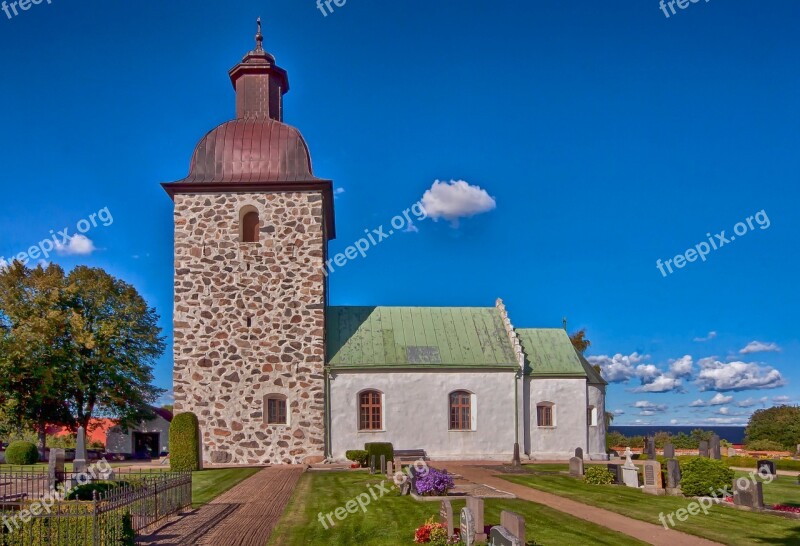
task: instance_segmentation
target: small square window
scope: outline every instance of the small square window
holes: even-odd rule
[[[285,397],[267,397],[267,424],[274,425],[288,425],[287,416],[287,402]]]

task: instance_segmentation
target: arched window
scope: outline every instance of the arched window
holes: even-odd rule
[[[457,391],[449,394],[449,430],[464,431],[472,430],[472,394],[466,391]]]
[[[240,221],[241,230],[240,235],[240,241],[244,243],[253,243],[259,241],[260,231],[260,220],[258,211],[249,206],[242,209]]]
[[[271,425],[288,425],[287,397],[285,395],[277,394],[272,394],[265,396],[265,423]]]
[[[542,427],[555,427],[555,419],[554,404],[547,402],[537,404],[537,426]]]
[[[589,406],[587,409],[587,422],[588,426],[597,426],[597,412],[595,406]]]
[[[359,430],[365,431],[376,430],[382,430],[382,394],[378,391],[374,390],[370,390],[359,393]]]

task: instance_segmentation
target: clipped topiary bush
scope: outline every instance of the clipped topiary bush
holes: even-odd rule
[[[170,466],[172,471],[193,471],[200,470],[202,462],[201,457],[199,424],[197,416],[190,412],[175,415],[171,423],[169,432]]]
[[[33,465],[37,463],[39,459],[39,455],[37,447],[33,443],[25,441],[17,441],[10,443],[5,452],[6,463],[14,465]]]
[[[382,454],[386,456],[386,462],[394,461],[394,454],[393,445],[390,443],[366,443],[365,448],[367,455],[366,464],[370,464],[371,456],[375,454],[376,467],[380,465],[380,458]]]
[[[734,471],[726,466],[724,462],[717,460],[705,458],[695,458],[681,464],[681,472],[682,476],[680,486],[684,496],[709,496],[721,489],[729,488],[735,476]]]
[[[356,462],[365,467],[368,463],[368,452],[365,450],[348,450],[345,454],[347,459],[351,461]],[[377,460],[379,465],[379,457]]]
[[[593,465],[591,466],[587,466],[584,475],[584,479],[588,484],[597,485],[610,485],[614,483],[615,477],[613,473],[605,467],[601,466]]]

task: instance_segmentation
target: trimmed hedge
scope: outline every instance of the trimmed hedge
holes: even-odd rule
[[[169,434],[170,466],[172,471],[195,471],[200,470],[202,463],[200,451],[200,441],[199,422],[197,416],[189,411],[174,416],[170,426]]]
[[[33,465],[37,463],[39,459],[39,455],[37,447],[33,443],[25,441],[15,441],[8,446],[5,453],[5,459],[7,464],[18,465]]]
[[[586,467],[584,478],[586,483],[594,485],[610,485],[614,483],[615,477],[613,473],[606,467],[596,465],[592,465]]]
[[[723,461],[699,457],[681,464],[681,472],[682,476],[680,484],[684,496],[708,496],[724,488],[729,488],[735,476],[734,471],[726,466]]]
[[[368,463],[368,452],[365,450],[348,450],[345,454],[347,459],[351,461],[359,463],[362,466],[366,466]]]
[[[365,448],[367,455],[366,464],[369,465],[372,457],[374,454],[376,461],[376,467],[380,465],[380,459],[381,455],[385,455],[387,464],[390,461],[394,462],[394,451],[392,443],[366,443]]]
[[[125,482],[96,481],[98,482],[87,483],[73,488],[65,498],[65,500],[93,501],[93,494],[96,490],[99,499],[101,494],[108,492],[108,491],[128,484]]]

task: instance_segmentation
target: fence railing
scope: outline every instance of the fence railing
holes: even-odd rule
[[[132,544],[136,535],[153,527],[164,519],[177,515],[191,506],[191,473],[144,471],[127,472],[116,469],[113,476],[87,480],[86,474],[64,473],[61,485],[54,489],[48,472],[26,469],[0,471],[0,546],[104,546]],[[79,484],[102,482],[104,490],[97,486]],[[82,500],[69,500],[76,495]]]

